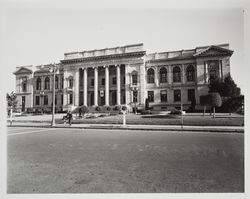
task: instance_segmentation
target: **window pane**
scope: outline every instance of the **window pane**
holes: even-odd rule
[[[195,99],[195,90],[193,89],[188,89],[188,101],[196,100]]]
[[[44,105],[48,105],[48,96],[46,94],[44,97]]]
[[[116,77],[113,77],[112,80],[112,84],[115,85],[116,85],[116,80],[117,82]]]
[[[132,83],[133,85],[137,85],[137,75],[132,75]]]
[[[154,91],[148,91],[148,101],[150,102],[154,102]]]
[[[160,96],[161,94],[161,102],[167,102],[167,90],[163,90],[165,91],[161,91]]]
[[[181,90],[174,90],[174,101],[176,102],[181,101]]]

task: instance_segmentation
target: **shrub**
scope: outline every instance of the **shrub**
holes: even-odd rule
[[[122,106],[118,105],[114,107],[114,110],[117,111],[121,111],[121,107]]]
[[[108,111],[111,111],[111,107],[107,106],[109,107],[106,107],[107,112]]]
[[[234,97],[225,99],[222,104],[221,109],[221,111],[226,112],[228,112],[230,114],[233,112],[235,112],[241,108],[244,102],[244,97],[242,96],[238,96],[240,97]]]
[[[96,111],[100,111],[101,109],[98,105],[95,109]]]
[[[122,106],[122,110],[125,111],[127,110],[127,106]]]
[[[44,109],[44,113],[49,114],[52,112],[52,109],[47,107],[45,108]]]
[[[35,114],[42,114],[43,112],[42,108],[36,108],[35,110]]]
[[[80,107],[79,110],[79,114],[82,115],[80,114],[84,115],[89,112],[89,108],[86,106],[84,105]]]
[[[151,111],[149,110],[142,110],[141,113],[142,115],[146,115],[151,114]]]
[[[29,114],[34,112],[34,109],[30,107],[27,108],[27,113]]]

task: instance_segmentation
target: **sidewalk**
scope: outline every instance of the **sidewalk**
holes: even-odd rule
[[[235,133],[244,133],[244,127],[242,126],[190,126],[172,125],[125,125],[125,126],[118,124],[73,124],[70,126],[67,124],[56,124],[55,128],[64,128],[85,129],[97,129],[124,130],[137,130],[158,131],[193,131],[214,132]],[[44,122],[29,122],[31,123],[25,122],[13,122],[12,126],[8,121],[7,127],[34,127],[51,128],[51,123],[47,121],[42,121]]]

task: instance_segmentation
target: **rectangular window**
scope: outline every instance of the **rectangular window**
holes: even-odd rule
[[[44,98],[44,105],[48,105],[48,95],[45,95]]]
[[[69,94],[69,104],[72,104],[73,102],[73,94],[71,94],[73,93]]]
[[[63,93],[61,96],[61,103],[63,106]]]
[[[160,90],[161,102],[167,102],[167,90],[162,90],[161,92]]]
[[[64,77],[62,75],[61,80],[61,89],[63,89],[64,85]]]
[[[113,77],[112,80],[112,84],[115,85],[116,85],[117,79],[116,81],[116,77]]]
[[[154,102],[154,91],[148,91],[148,101],[150,102]]]
[[[73,79],[71,77],[69,80],[69,88],[73,88]]]
[[[36,105],[40,105],[40,96],[36,96],[35,101]]]
[[[133,102],[136,103],[138,102],[138,91],[133,91]]]
[[[57,95],[55,95],[55,105],[57,105]]]
[[[138,79],[138,78],[137,74],[133,75],[132,76],[132,83],[133,85],[137,85]]]
[[[91,79],[91,86],[94,86],[94,79]]]
[[[179,90],[174,90],[174,101],[176,102],[180,102],[181,100],[181,90],[177,89]]]
[[[105,78],[102,78],[102,83],[100,84],[105,85]]]
[[[188,101],[193,102],[191,101],[195,100],[195,90],[193,89],[188,89]]]

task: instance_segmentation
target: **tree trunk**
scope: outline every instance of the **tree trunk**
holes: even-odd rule
[[[213,107],[213,118],[215,118],[215,107]]]
[[[206,106],[204,106],[203,118],[205,116],[206,108]]]

